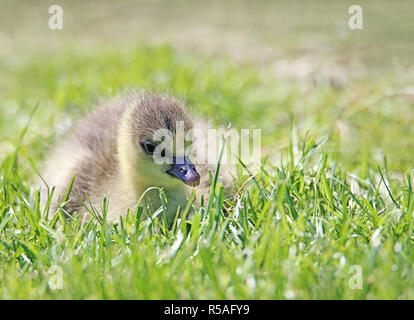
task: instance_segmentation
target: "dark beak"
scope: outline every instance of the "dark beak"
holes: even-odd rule
[[[185,158],[180,157],[180,158],[173,157],[173,164],[171,168],[166,172],[169,174],[179,179],[189,186],[195,187],[199,185],[200,181],[200,176],[197,172],[194,165]]]

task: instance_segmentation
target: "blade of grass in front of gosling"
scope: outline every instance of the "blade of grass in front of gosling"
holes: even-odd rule
[[[183,229],[182,231],[185,237],[187,237],[188,232],[187,227],[188,223],[187,222],[187,216],[189,211],[196,196],[196,194],[195,190],[192,190],[192,192],[188,201],[187,202],[186,207],[181,212],[181,228],[179,229]]]
[[[143,212],[143,207],[141,206],[137,206],[136,211],[135,229],[136,232],[140,231],[139,230],[139,228],[141,224],[141,220]]]
[[[1,179],[3,187],[3,190],[4,194],[3,192],[4,204],[7,205],[8,203],[8,190],[7,190],[5,181],[3,177],[1,177]]]
[[[72,221],[72,235],[67,239],[69,240],[71,244],[70,243],[71,246],[75,245],[80,242],[82,242],[85,237],[85,234],[88,229],[87,225],[84,221],[82,217],[80,215],[76,215],[71,221]]]
[[[226,141],[226,139],[223,135],[222,137],[222,144],[218,160],[216,165],[216,169],[213,180],[213,183],[210,188],[209,198],[205,215],[208,216],[210,210],[212,205],[212,203],[215,198],[216,185],[218,180],[219,171],[221,166],[221,162],[225,145]]]
[[[249,194],[250,193],[247,193],[245,199],[245,207],[250,209],[252,218],[253,218],[255,222],[257,219],[257,213],[255,209],[255,207],[252,202],[252,200]],[[242,225],[246,228],[248,228],[248,223],[249,219],[248,210],[246,210],[244,215],[240,218],[242,218]]]
[[[98,236],[97,226],[98,225],[94,223],[92,224],[91,225],[91,232],[92,236],[91,237],[93,240],[92,245],[91,252],[93,252],[94,256],[93,257],[93,254],[91,258],[94,258],[94,262],[99,264],[100,260],[100,253],[102,249],[102,245],[100,245],[101,237]],[[95,250],[92,251],[92,249],[93,249]]]
[[[148,228],[149,229],[150,228],[152,234],[155,235],[159,234],[157,231],[157,227],[163,228],[163,224],[161,224],[161,219],[158,218],[159,215],[162,214],[163,209],[161,205],[158,209],[156,209],[152,214],[151,211],[148,215],[148,220],[147,218],[148,224],[147,222]]]
[[[255,175],[252,174],[252,173],[243,162],[239,157],[238,160],[239,162],[248,173],[251,177],[252,176],[255,183],[261,194],[263,198],[263,199],[268,200],[268,196],[265,194],[263,190],[260,186]]]
[[[306,204],[306,201],[302,196],[305,183],[304,178],[302,175],[299,178],[299,182],[296,183],[297,184],[299,183],[299,189],[298,191],[294,183],[293,185],[290,180],[286,180],[286,183],[289,189],[289,193],[291,194],[299,200],[297,201],[304,203],[302,204]]]
[[[287,202],[288,207],[290,214],[294,220],[296,220],[298,216],[298,214],[296,210],[293,202],[290,195],[289,191],[289,187],[286,183],[285,186],[285,195]]]
[[[28,201],[24,196],[23,194],[18,192],[16,188],[16,194],[17,198],[21,201],[22,205],[25,208],[24,213],[25,211],[25,216],[29,222],[30,225],[35,232],[37,232],[38,224],[37,225],[36,213],[32,210],[30,205]],[[9,182],[12,187],[14,186],[13,183]]]
[[[234,223],[244,232],[237,232],[236,234],[235,229],[231,230],[237,243],[242,244],[244,245],[248,234],[250,233],[249,226],[249,219],[248,215],[249,209],[248,210],[249,206],[248,194],[246,194],[246,195],[243,199],[243,206],[240,210],[240,205],[242,200],[240,198],[240,202],[238,202],[239,208],[238,206],[239,214],[238,219],[234,219]]]
[[[148,193],[152,190],[160,190],[160,188],[156,187],[149,187],[144,191],[138,200],[136,206],[136,211],[135,209],[136,214],[135,227],[135,231],[138,232],[140,228],[139,228],[141,224],[142,221],[141,221],[143,214],[144,207],[140,205],[142,204],[141,203],[147,194]],[[152,215],[150,215],[149,216],[152,220]]]
[[[395,200],[386,182],[385,181],[384,177],[381,170],[380,166],[378,166],[378,170],[381,176],[381,178],[391,199],[392,201],[398,209],[401,209],[397,202]]]
[[[59,218],[59,211],[56,211],[55,215],[53,217],[50,222],[50,224],[49,224],[51,228],[54,228]]]
[[[36,221],[40,221],[41,217],[40,206],[40,192],[37,188],[35,191],[35,203],[34,212],[35,210]]]
[[[25,202],[24,207],[26,208],[25,212],[25,216],[26,216],[33,231],[35,231],[37,234],[38,224],[36,218],[35,212],[34,212],[29,208]]]
[[[226,236],[226,232],[228,229],[228,225],[232,222],[232,218],[228,217],[224,218],[223,222],[220,226],[219,232],[217,238],[218,243],[222,243],[225,240]]]
[[[375,228],[377,228],[380,224],[381,220],[377,212],[371,205],[367,199],[363,197],[361,200],[362,200],[365,205],[365,206],[371,214],[372,219],[374,223]]]
[[[98,237],[98,241],[99,245],[96,247],[98,247],[97,254],[97,262],[101,262],[103,261],[104,253],[104,246],[105,238],[103,233],[102,235],[102,225],[101,228],[100,232],[95,235],[95,237]]]
[[[75,173],[70,184],[66,193],[63,199],[65,200],[61,201],[60,201],[58,209],[55,215],[51,221],[50,225],[53,229],[58,221],[58,219],[64,228],[65,231],[66,229],[68,224],[68,220],[73,216],[67,212],[64,207],[70,201],[69,197],[70,191],[71,190],[73,185],[73,181],[75,180],[76,173]]]
[[[201,208],[205,206],[204,205],[205,198],[203,193],[200,197],[200,206]]]
[[[49,219],[49,216],[51,204],[52,199],[55,192],[55,186],[53,186],[50,191],[48,186],[47,198],[48,196],[46,203],[45,208],[43,208],[42,216],[44,216],[46,221],[50,220]]]
[[[62,213],[63,211],[66,212],[63,208],[69,200],[69,195],[72,189],[74,181],[76,176],[76,172],[75,172],[71,180],[63,199],[60,203],[58,209],[50,224],[51,228],[54,228],[56,223],[57,223],[57,220],[61,220],[61,222],[64,226],[66,222],[66,219],[63,218]]]
[[[265,217],[271,207],[273,203],[273,200],[268,200],[262,208],[261,212],[258,215],[258,217],[254,224],[254,228],[257,230],[262,222],[265,220]]]
[[[288,224],[286,216],[286,213],[283,204],[284,197],[286,196],[286,184],[284,184],[280,187],[279,191],[277,204],[279,211],[281,220],[282,228],[285,230],[283,231],[288,231]]]
[[[55,231],[45,224],[41,222],[40,221],[39,226],[42,228],[54,239],[58,238],[57,237],[57,233]]]
[[[177,207],[176,213],[175,213],[173,222],[172,222],[170,230],[173,235],[176,234],[177,230],[176,229],[178,224],[178,227],[181,221],[178,217],[180,216],[181,208],[182,207],[178,206]]]
[[[410,173],[407,173],[406,175],[407,183],[408,191],[407,189],[408,194],[406,208],[406,214],[408,214],[412,212],[413,210],[414,203],[412,195],[413,193],[411,183],[411,177]]]
[[[103,200],[102,209],[102,220],[104,224],[104,227],[106,227],[107,218],[108,208],[108,199],[106,195],[105,195]]]
[[[17,213],[10,210],[8,210],[7,213],[3,214],[3,219],[0,224],[0,235],[1,233],[7,224],[10,219]],[[3,211],[4,212],[6,209]]]
[[[87,193],[85,193],[86,200],[88,201],[89,205],[89,206],[85,203],[83,199],[76,190],[76,194],[81,204],[81,207],[85,209],[90,216],[93,221],[95,222],[95,219],[101,226],[103,223],[102,218],[100,214],[96,211]]]
[[[104,196],[102,209],[103,225],[102,224],[103,232],[103,237],[105,240],[107,246],[111,247],[112,244],[111,241],[110,233],[108,231],[108,223],[107,219],[109,202],[107,196]]]
[[[217,200],[216,198],[216,202],[215,217],[213,227],[210,233],[208,241],[208,247],[210,248],[213,242],[214,236],[216,232],[221,214],[222,205],[224,200],[224,189],[223,185],[220,185],[219,188],[219,194]]]
[[[38,255],[38,253],[36,249],[34,247],[30,248],[24,243],[18,240],[14,242],[16,244],[22,248],[23,248],[26,257],[30,259],[30,261],[26,261],[32,264],[36,259]]]
[[[140,205],[141,207],[141,203],[144,199],[147,194],[148,193],[153,190],[158,190],[158,191],[162,190],[158,187],[150,187],[148,188],[144,191],[140,197],[137,202],[137,209]]]
[[[322,182],[324,190],[327,196],[323,195],[325,199],[326,197],[329,203],[329,208],[330,206],[331,210],[334,210],[334,203],[333,194],[331,188],[327,182],[325,177],[326,176],[322,174],[321,176],[322,178]],[[332,179],[331,180],[332,182]]]
[[[346,184],[335,177],[332,176],[332,179],[339,183],[348,193],[357,204],[362,208],[363,206],[362,204],[355,196]]]
[[[384,209],[385,207],[388,211],[388,207],[386,203],[382,197],[381,194],[380,189],[382,182],[382,181],[380,178],[377,185],[375,188],[375,193],[372,198],[379,200],[383,207]],[[394,204],[392,203],[391,203],[392,205]]]
[[[127,237],[125,228],[124,223],[124,217],[120,216],[120,220],[119,218],[120,224],[120,234],[123,246],[127,244]],[[128,214],[130,214],[131,210],[129,209],[127,210],[129,210]]]
[[[169,240],[168,228],[167,213],[167,199],[163,188],[162,187],[159,191],[159,195],[161,203],[162,211],[162,215],[163,225],[161,225],[161,229],[163,233],[167,238]]]
[[[257,214],[251,199],[248,193],[246,193],[246,195],[243,199],[244,204],[243,207],[244,210],[241,211],[240,216],[238,220],[241,226],[247,235],[249,233],[249,211],[251,212],[250,216],[252,217],[250,219],[253,219],[255,222],[257,219]]]
[[[196,214],[198,215],[194,215],[192,219],[186,221],[186,225],[182,224],[182,225],[185,230],[186,234],[185,238],[185,242],[189,244],[194,243],[197,248],[198,248],[198,245],[197,240],[199,239],[198,235],[200,234],[199,230],[200,226],[200,220],[202,215],[200,214]],[[194,254],[195,256],[198,249],[196,249],[196,251]]]

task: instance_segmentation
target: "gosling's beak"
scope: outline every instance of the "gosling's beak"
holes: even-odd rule
[[[189,186],[195,187],[199,185],[200,181],[200,176],[197,172],[194,165],[190,162],[184,157],[177,158],[173,156],[173,164],[171,168],[166,172],[169,174],[179,179]]]

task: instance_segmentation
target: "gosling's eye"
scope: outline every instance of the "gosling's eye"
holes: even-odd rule
[[[150,155],[152,155],[155,149],[155,145],[151,142],[147,141],[143,141],[142,143],[141,141],[141,146],[146,153]]]

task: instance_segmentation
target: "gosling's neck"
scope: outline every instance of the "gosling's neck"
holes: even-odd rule
[[[127,109],[121,118],[118,129],[117,142],[117,146],[119,162],[119,176],[121,183],[126,184],[134,190],[138,194],[140,194],[150,187],[163,187],[166,192],[181,192],[184,188],[184,184],[178,180],[172,178],[168,175],[160,170],[154,171],[154,164],[151,158],[144,157],[137,152],[137,148],[134,143],[130,130],[129,122],[131,109]]]

